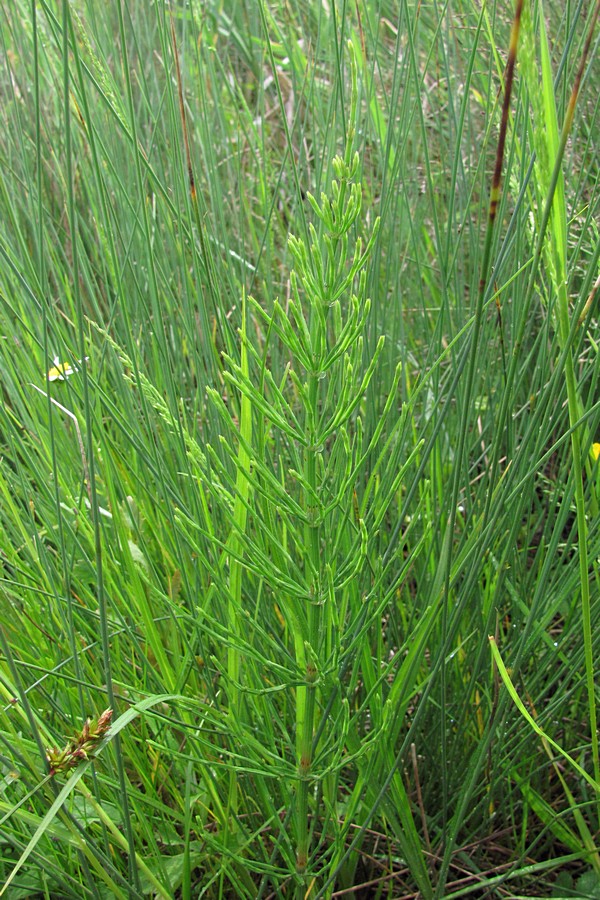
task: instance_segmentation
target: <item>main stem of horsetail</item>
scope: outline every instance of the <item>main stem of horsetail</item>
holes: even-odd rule
[[[350,113],[347,123],[345,153],[343,159],[336,157],[333,164],[338,180],[332,184],[333,198],[331,202],[322,194],[322,208],[311,198],[311,202],[327,234],[320,247],[316,231],[311,227],[311,255],[303,253],[303,242],[294,239],[300,268],[306,276],[312,268],[311,277],[303,279],[308,301],[308,327],[310,364],[306,374],[306,443],[304,451],[305,581],[307,588],[307,606],[303,639],[296,641],[296,656],[300,679],[297,691],[296,716],[296,751],[298,782],[296,814],[296,864],[298,877],[297,898],[304,897],[306,873],[309,860],[310,825],[309,804],[311,786],[314,782],[313,759],[315,748],[314,732],[319,688],[321,651],[323,644],[322,635],[331,633],[327,620],[331,613],[324,601],[324,561],[322,557],[322,511],[319,499],[319,461],[325,436],[320,432],[323,394],[322,387],[330,373],[327,315],[335,296],[335,272],[342,272],[345,261],[338,257],[348,249],[341,238],[350,228],[354,218],[347,215],[348,210],[360,211],[360,190],[348,195],[348,185],[358,166],[358,159],[352,156],[358,98],[356,68],[352,48],[349,47],[352,84]],[[315,261],[322,248],[326,247],[325,260]],[[330,277],[323,276],[325,268]]]
[[[305,871],[308,859],[309,829],[308,800],[311,772],[317,681],[318,674],[315,662],[319,636],[321,611],[319,576],[320,561],[319,547],[320,541],[318,517],[319,513],[315,503],[317,492],[317,456],[319,452],[317,431],[319,371],[314,369],[308,376],[308,393],[309,401],[307,431],[309,438],[305,459],[306,501],[305,506],[307,518],[305,529],[306,550],[306,578],[309,589],[307,616],[307,639],[302,658],[304,682],[298,691],[297,718],[297,752],[299,785],[298,796],[297,870],[300,875]],[[315,352],[314,360],[317,367],[319,363],[319,348],[321,341],[319,316],[313,311],[311,326],[311,335]]]

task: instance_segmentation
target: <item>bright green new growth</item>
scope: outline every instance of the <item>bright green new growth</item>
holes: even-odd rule
[[[354,60],[351,55],[352,95],[345,155],[332,160],[335,176],[329,196],[323,193],[319,202],[308,194],[318,225],[309,224],[308,242],[291,235],[289,244],[295,266],[291,274],[291,295],[284,305],[276,301],[270,314],[251,301],[260,329],[257,342],[249,338],[244,304],[240,363],[225,355],[224,379],[232,393],[240,395],[240,426],[233,423],[217,390],[208,392],[227,427],[223,448],[239,447],[231,476],[219,466],[224,491],[235,497],[228,565],[230,570],[228,693],[232,734],[254,723],[243,697],[247,689],[261,690],[244,667],[244,625],[248,612],[242,593],[245,569],[262,558],[261,604],[278,604],[294,668],[286,703],[295,705],[295,745],[280,760],[282,766],[292,765],[296,774],[287,776],[290,817],[290,846],[295,846],[299,896],[303,896],[315,865],[310,865],[310,819],[319,813],[314,797],[320,795],[331,819],[332,839],[337,839],[340,767],[349,750],[345,738],[349,713],[342,680],[339,691],[332,688],[344,665],[343,641],[359,607],[368,600],[357,591],[368,565],[369,538],[363,519],[352,515],[354,491],[358,488],[367,456],[360,443],[364,428],[359,412],[384,343],[380,339],[371,360],[364,367],[363,332],[369,309],[365,272],[380,223],[376,220],[366,246],[352,234],[362,209],[358,154],[352,151],[358,97]],[[297,468],[287,468],[267,450],[284,441]],[[278,339],[278,358],[288,360],[284,370],[276,372],[266,367],[266,359]],[[390,412],[400,371],[394,380],[386,413]],[[322,718],[322,708],[329,699],[332,717]],[[237,799],[231,799],[230,814],[236,816]]]

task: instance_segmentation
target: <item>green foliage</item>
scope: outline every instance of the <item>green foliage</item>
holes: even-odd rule
[[[598,271],[595,59],[586,62],[572,126],[566,112],[593,14],[549,3],[525,4],[496,226],[489,228],[488,203],[510,17],[505,5],[358,4],[168,3],[16,2],[2,10],[0,216],[0,324],[3,403],[0,409],[0,693],[0,880],[6,897],[326,897],[360,887],[378,897],[496,895],[596,896],[598,805],[593,663],[598,653],[598,462],[593,444],[600,434],[596,300]],[[107,707],[114,713],[108,733],[94,730]],[[491,663],[491,633],[502,677]]]

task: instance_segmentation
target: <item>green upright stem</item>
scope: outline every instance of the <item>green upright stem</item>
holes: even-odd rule
[[[310,825],[309,790],[316,778],[313,769],[318,691],[321,674],[321,648],[329,645],[330,633],[326,620],[331,613],[323,608],[326,559],[323,558],[319,476],[319,466],[324,432],[320,431],[322,383],[332,366],[328,361],[328,338],[327,313],[343,278],[347,244],[343,239],[348,233],[360,209],[361,197],[360,191],[347,190],[358,166],[358,158],[353,152],[358,100],[357,78],[353,50],[349,44],[352,86],[351,105],[344,157],[336,157],[332,164],[338,180],[332,182],[332,200],[324,199],[321,207],[312,200],[327,236],[320,248],[316,231],[312,230],[314,241],[308,248],[296,239],[294,244],[304,289],[309,300],[309,320],[306,350],[310,360],[307,373],[306,396],[306,420],[307,442],[304,453],[304,507],[306,518],[304,529],[304,572],[308,591],[306,616],[302,639],[296,639],[296,658],[301,680],[297,690],[296,715],[296,751],[298,783],[296,817],[296,850],[297,898],[301,900],[306,894],[306,873],[309,861]]]
[[[317,654],[321,617],[319,573],[320,567],[320,527],[317,521],[318,510],[315,504],[317,493],[317,457],[318,453],[317,434],[319,372],[314,370],[308,374],[308,395],[309,399],[308,418],[309,444],[306,450],[305,473],[307,487],[305,505],[308,521],[305,527],[306,551],[306,575],[310,593],[307,612],[307,645],[303,649],[301,664],[304,672],[305,682],[298,690],[297,717],[298,812],[297,819],[297,873],[303,877],[308,861],[309,839],[309,820],[308,797],[313,757],[313,741],[318,673],[314,662]],[[311,327],[315,366],[317,366],[320,353],[320,318],[313,309]],[[299,886],[299,896],[303,896],[303,889]]]
[[[595,696],[596,692],[594,673],[588,553],[588,531],[582,469],[581,426],[576,426],[580,419],[580,405],[571,347],[569,348],[565,359],[565,373],[571,434],[572,458],[577,520],[581,600],[582,629],[583,633],[587,696],[590,725],[593,770],[596,782],[600,782],[600,757]],[[558,306],[559,330],[561,346],[567,345],[570,327],[566,284],[564,280],[559,291]]]
[[[239,651],[240,615],[242,596],[243,565],[240,559],[243,554],[243,545],[242,536],[245,532],[247,520],[247,506],[250,490],[248,475],[251,463],[250,456],[246,448],[252,444],[252,401],[246,394],[242,394],[240,409],[240,433],[243,439],[239,442],[238,455],[238,469],[236,479],[236,495],[234,503],[234,523],[228,543],[230,551],[229,568],[230,573],[228,607],[229,643],[227,655],[228,665],[229,716],[234,734],[242,713],[239,687],[240,677],[240,655]],[[242,300],[242,318],[240,360],[242,373],[247,378],[249,374],[246,321],[246,299],[244,294]],[[229,790],[229,809],[234,830],[238,804],[237,773],[232,766]]]

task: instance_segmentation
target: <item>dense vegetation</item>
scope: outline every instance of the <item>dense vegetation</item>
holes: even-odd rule
[[[519,3],[337,2],[14,0],[1,6],[0,257],[1,420],[0,503],[0,869],[5,897],[311,898],[600,897],[599,764],[594,663],[599,651],[600,441],[598,285],[598,3],[529,0]]]

